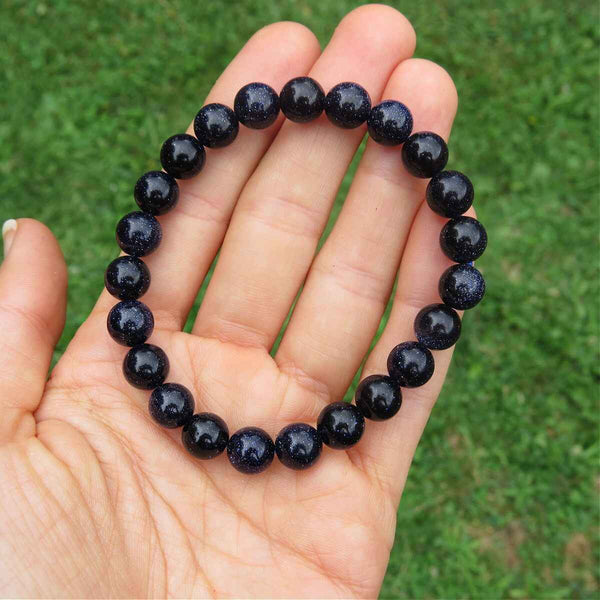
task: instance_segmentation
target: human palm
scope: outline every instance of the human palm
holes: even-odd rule
[[[2,596],[99,597],[193,596],[240,597],[376,597],[394,538],[396,509],[414,451],[445,376],[452,351],[437,352],[435,376],[423,387],[403,391],[404,405],[393,420],[368,424],[362,442],[347,452],[325,449],[319,463],[308,471],[291,471],[276,461],[261,475],[245,476],[231,468],[225,456],[201,462],[184,451],[178,430],[161,430],[147,415],[147,393],[130,387],[120,371],[125,349],[115,344],[106,333],[106,314],[115,301],[105,291],[47,380],[46,371],[64,321],[66,270],[53,234],[37,221],[20,218],[16,231],[7,230],[5,259],[0,270],[0,321],[3,360],[0,367],[0,555]],[[168,381],[180,382],[194,392],[197,410],[220,414],[232,432],[245,425],[258,425],[274,436],[286,423],[314,422],[324,404],[343,398],[375,335],[397,275],[398,284],[388,325],[365,363],[363,374],[384,372],[387,353],[396,344],[412,337],[412,320],[420,307],[436,299],[436,281],[447,263],[436,243],[442,220],[421,206],[425,184],[404,172],[397,150],[369,142],[336,225],[317,256],[315,252],[340,183],[365,130],[339,130],[322,118],[310,124],[283,123],[282,119],[265,131],[242,130],[234,145],[208,153],[205,169],[194,181],[182,182],[180,203],[161,220],[165,239],[157,252],[145,259],[154,278],[144,301],[153,311],[157,325],[150,341],[165,349],[172,363]],[[434,63],[410,58],[416,40],[408,21],[389,6],[360,7],[345,17],[323,53],[310,31],[292,22],[272,25],[255,34],[216,83],[207,100],[230,104],[237,89],[251,81],[265,81],[278,90],[290,77],[308,73],[327,88],[340,81],[358,80],[374,98],[399,98],[413,110],[416,130],[430,129],[447,136],[457,104],[450,77]],[[191,333],[180,332],[218,248],[222,251]],[[301,286],[303,290],[275,355],[269,353]]]

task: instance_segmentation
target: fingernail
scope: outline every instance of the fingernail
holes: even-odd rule
[[[15,233],[17,229],[17,221],[14,219],[10,219],[5,221],[2,227],[2,234],[4,249],[4,256],[7,256],[11,246],[14,239]]]

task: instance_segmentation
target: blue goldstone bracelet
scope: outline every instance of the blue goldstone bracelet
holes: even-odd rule
[[[164,171],[150,171],[139,178],[134,189],[134,198],[141,211],[129,213],[119,221],[116,231],[117,242],[126,255],[115,259],[105,271],[106,290],[121,301],[110,310],[107,321],[108,331],[117,343],[131,347],[123,361],[123,373],[128,382],[137,388],[150,390],[149,413],[158,424],[167,428],[182,428],[182,443],[191,455],[200,459],[212,459],[226,450],[230,463],[241,473],[258,473],[269,467],[276,453],[282,464],[292,469],[307,469],[319,459],[324,444],[334,449],[347,449],[359,442],[365,427],[365,418],[376,421],[389,419],[397,413],[402,403],[401,388],[422,387],[434,373],[434,360],[431,350],[443,350],[454,345],[460,336],[461,321],[457,311],[474,307],[484,296],[486,282],[472,263],[486,250],[487,232],[478,220],[463,215],[473,203],[474,192],[471,182],[462,172],[444,170],[448,159],[448,147],[440,135],[427,131],[412,133],[413,119],[409,109],[397,100],[386,100],[372,108],[368,91],[354,82],[343,82],[333,87],[327,95],[314,79],[304,76],[291,79],[278,94],[267,84],[256,82],[245,85],[235,96],[233,109],[217,102],[203,106],[194,119],[194,136],[179,133],[167,139],[161,148],[160,159]],[[427,203],[434,212],[449,219],[440,233],[440,249],[455,263],[442,274],[438,285],[442,302],[425,306],[416,316],[414,326],[416,341],[403,342],[392,349],[387,360],[388,374],[372,375],[363,379],[356,389],[355,404],[335,401],[324,408],[318,418],[316,428],[304,423],[295,423],[285,426],[273,441],[268,433],[258,427],[244,427],[230,436],[227,426],[221,418],[211,413],[194,414],[193,394],[181,384],[165,383],[169,370],[169,361],[164,351],[156,345],[146,343],[154,328],[153,312],[138,299],[150,288],[150,272],[141,258],[153,252],[161,242],[162,230],[156,216],[165,214],[178,203],[179,189],[176,179],[188,179],[200,173],[206,159],[205,147],[221,148],[236,140],[240,124],[253,129],[262,129],[274,124],[281,110],[290,121],[305,123],[318,118],[323,112],[334,125],[348,129],[359,127],[366,122],[369,135],[375,142],[388,146],[402,145],[401,157],[407,171],[418,178],[430,178],[426,192]]]

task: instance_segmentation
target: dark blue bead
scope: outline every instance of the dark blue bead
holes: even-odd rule
[[[120,344],[126,346],[135,346],[144,343],[152,333],[154,326],[154,319],[151,311],[146,305],[137,300],[129,300],[120,302],[113,307],[108,314],[107,323],[108,332],[115,341]]]
[[[363,379],[357,387],[355,394],[355,403],[365,417],[375,421],[387,420],[395,415],[401,407],[402,401],[401,391],[398,384],[389,377],[385,375],[372,375]]]
[[[409,173],[416,177],[423,178],[429,178],[443,170],[446,165],[448,158],[448,149],[444,140],[438,135],[432,132],[425,131],[412,134],[403,145],[402,150],[402,159],[405,166]]]
[[[184,425],[192,418],[194,409],[194,401],[192,393],[183,385],[175,383],[164,383],[153,390],[150,396],[149,403],[149,412],[152,418],[160,425],[166,428],[176,428]]]
[[[160,244],[162,237],[162,230],[160,224],[154,216],[145,212],[139,211],[135,211],[124,216],[119,222],[116,229],[116,237],[119,247],[127,254],[138,257],[147,255],[154,251]]]
[[[246,474],[256,474],[262,472],[270,465],[273,460],[275,452],[275,446],[270,436],[263,430],[257,427],[246,427],[239,430],[232,435],[227,446],[227,453],[229,461],[236,470]]]
[[[318,418],[317,425],[317,429],[324,443],[334,449],[346,449],[356,444],[360,439],[363,433],[365,426],[364,416],[357,407],[351,404],[343,402],[336,402],[328,405],[322,410]]]
[[[440,246],[445,255],[455,262],[462,263],[472,262],[481,256],[485,250],[487,245],[487,234],[485,228],[479,221],[471,217],[466,216],[462,216],[451,220],[442,228],[440,235]]]
[[[177,203],[179,198],[179,187],[174,177],[162,171],[150,171],[141,176],[136,183],[134,190],[134,197],[136,202],[142,211],[155,215],[161,215],[166,213],[172,209]]]
[[[123,373],[127,381],[133,386],[140,389],[152,389],[164,383],[169,371],[169,361],[165,352],[158,346],[151,344],[142,344],[132,347],[125,357],[123,363]]]
[[[296,77],[285,84],[281,91],[279,96],[281,109],[287,119],[299,123],[303,123],[311,121],[319,117],[323,111],[325,100],[325,94],[320,84],[310,77]]]
[[[325,99],[325,111],[328,118],[333,124],[341,128],[350,129],[358,127],[367,120],[371,107],[371,101],[368,93],[361,85],[351,82],[343,82],[335,86],[330,90]]]
[[[268,127],[274,123],[279,113],[280,107],[278,95],[273,88],[266,84],[258,82],[254,82],[246,85],[239,90],[235,97],[234,104],[234,111],[237,118],[244,126],[254,129],[263,129]]]
[[[206,154],[204,148],[196,138],[188,134],[183,133],[169,137],[163,144],[160,153],[160,157],[161,163],[166,172],[177,179],[190,179],[199,173],[204,166]]]
[[[212,103],[201,108],[194,120],[194,132],[199,141],[205,146],[211,148],[217,148],[224,147],[232,143],[236,139],[239,129],[239,125],[237,117],[232,109],[222,104],[216,103]]]
[[[368,130],[369,134],[374,141],[383,145],[389,146],[393,146],[401,144],[410,136],[413,125],[413,118],[408,108],[400,102],[393,100],[385,100],[371,109],[367,122]]]
[[[223,420],[217,415],[210,413],[200,413],[194,415],[184,426],[182,432],[182,442],[184,446],[191,454],[197,458],[205,460],[214,458],[223,452],[227,446],[229,439],[229,434],[227,426]]]
[[[426,194],[426,198],[429,206],[433,211],[441,216],[448,218],[452,218],[460,216],[470,208],[473,202],[474,194],[474,189],[472,184],[467,176],[457,171],[443,171],[433,176],[427,187]]]
[[[278,458],[286,467],[297,470],[306,469],[316,463],[321,454],[322,448],[322,441],[320,436],[315,428],[305,423],[294,423],[283,428],[278,435],[275,442],[275,447]]]
[[[459,316],[455,310],[444,304],[432,304],[423,308],[417,315],[415,319],[414,326],[416,336],[419,341],[428,348],[435,350],[441,350],[449,348],[456,343],[460,336],[461,328],[461,321]]]
[[[132,256],[121,256],[112,261],[107,268],[105,274],[105,285],[110,294],[122,300],[132,300],[137,299],[147,292],[150,284],[150,271],[144,262],[139,258]]]
[[[440,277],[438,290],[441,298],[446,305],[458,310],[464,310],[472,308],[478,304],[483,297],[485,292],[485,280],[479,271],[473,266],[466,264],[458,264],[450,267]]]
[[[410,388],[424,385],[430,379],[434,372],[434,359],[430,350],[421,343],[414,341],[408,341],[395,346],[390,353],[387,360],[387,366],[390,377],[396,381],[400,386]]]

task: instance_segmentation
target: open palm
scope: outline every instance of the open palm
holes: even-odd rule
[[[0,270],[0,406],[0,555],[2,596],[97,597],[195,596],[236,597],[375,597],[379,590],[394,537],[396,510],[414,451],[445,376],[452,351],[437,352],[435,376],[423,387],[403,391],[404,403],[394,420],[368,424],[361,443],[346,453],[325,448],[319,464],[305,472],[291,471],[276,461],[261,475],[245,476],[232,469],[224,455],[211,461],[197,461],[182,448],[179,430],[161,430],[147,415],[147,393],[128,386],[120,369],[126,349],[113,343],[106,331],[106,314],[116,300],[104,292],[47,381],[46,372],[64,321],[66,270],[55,238],[37,221],[19,219],[16,231],[7,233],[7,254]],[[315,252],[338,188],[365,131],[336,129],[324,117],[303,126],[280,119],[264,131],[242,130],[234,145],[209,152],[203,172],[191,182],[181,182],[180,204],[161,220],[164,236],[160,249],[147,258],[153,284],[143,300],[153,311],[157,325],[150,341],[166,350],[172,364],[169,379],[193,390],[197,411],[217,412],[232,431],[247,425],[261,426],[274,437],[285,424],[298,421],[313,423],[324,404],[342,398],[370,346],[398,275],[398,287],[388,325],[365,364],[363,374],[385,372],[386,355],[396,343],[413,338],[412,323],[418,308],[437,300],[436,281],[448,262],[439,249],[436,238],[444,221],[422,206],[425,182],[410,177],[402,168],[398,150],[369,142],[336,225],[320,252]],[[374,103],[381,98],[400,99],[412,109],[417,130],[434,130],[447,138],[456,108],[456,93],[448,74],[433,63],[411,58],[416,38],[406,18],[387,6],[363,6],[344,18],[323,53],[311,31],[295,23],[274,24],[255,34],[219,79],[207,100],[230,104],[238,88],[251,81],[263,81],[278,89],[292,77],[309,73],[327,89],[339,81],[357,81],[370,91]],[[219,247],[222,252],[190,335],[180,331]],[[269,353],[301,286],[305,285],[274,358]]]

